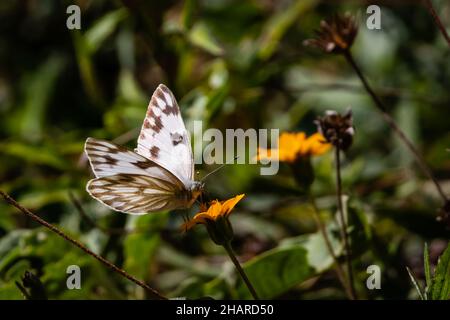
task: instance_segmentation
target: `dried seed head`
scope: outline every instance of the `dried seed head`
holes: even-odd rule
[[[353,141],[354,130],[353,123],[352,113],[350,109],[343,116],[335,111],[327,111],[324,117],[319,117],[315,122],[318,128],[318,131],[325,137],[326,141],[339,148],[344,151],[348,149],[351,145]]]
[[[319,29],[315,31],[317,38],[305,40],[303,45],[320,48],[322,50],[327,53],[335,53],[339,54],[349,50],[353,43],[358,31],[358,28],[355,17],[348,13],[344,15],[334,15],[331,19],[323,20],[321,21]]]

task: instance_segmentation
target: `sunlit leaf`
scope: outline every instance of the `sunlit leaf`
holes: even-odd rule
[[[440,257],[437,265],[435,271],[434,276],[430,290],[431,300],[450,300],[450,245],[447,245],[446,249]]]
[[[273,298],[285,292],[294,286],[304,281],[313,275],[314,271],[309,264],[307,258],[307,250],[299,246],[293,246],[295,247],[277,248],[269,251],[249,261],[244,264],[244,269],[247,274],[249,279],[257,292],[262,298],[267,299]],[[247,289],[241,281],[238,290],[243,298],[249,298],[251,297]]]
[[[124,9],[118,9],[102,16],[99,20],[97,20],[93,26],[89,28],[85,35],[86,43],[88,47],[90,52],[96,52],[102,44],[115,30],[117,26],[123,19],[127,17],[127,11]]]
[[[319,273],[324,271],[331,267],[334,262],[321,232],[316,232],[316,233],[304,235],[292,238],[285,239],[281,242],[280,246],[284,247],[285,246],[289,247],[294,245],[304,247],[307,251],[307,256],[309,265],[314,268],[315,271]],[[336,225],[328,225],[326,231],[334,252],[336,256],[340,256],[343,250],[343,246],[337,236]]]
[[[223,52],[223,50],[214,38],[206,24],[202,23],[196,23],[193,27],[189,32],[189,38],[192,43],[197,46],[201,48],[214,55],[221,55]]]
[[[260,39],[260,43],[259,56],[264,60],[270,57],[276,49],[281,39],[286,32],[299,18],[299,16],[311,9],[318,1],[316,0],[303,0],[301,1],[296,1],[292,2],[291,6],[277,13],[267,21]]]

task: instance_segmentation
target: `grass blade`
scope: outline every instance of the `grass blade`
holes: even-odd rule
[[[424,248],[424,268],[426,280],[425,296],[428,297],[428,293],[431,287],[432,281],[431,271],[430,267],[429,252],[427,243],[425,241]]]
[[[425,300],[425,298],[419,285],[417,280],[411,271],[407,266],[406,268],[408,273],[410,277],[411,281],[415,287],[415,288],[417,291],[421,300]]]

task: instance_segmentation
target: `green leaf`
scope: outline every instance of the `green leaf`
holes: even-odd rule
[[[20,203],[24,206],[30,208],[40,208],[44,206],[52,203],[63,202],[67,201],[67,190],[63,189],[49,190],[44,189],[42,190],[36,190],[32,192],[27,193],[20,197]]]
[[[292,247],[276,248],[265,253],[245,263],[243,267],[250,281],[261,298],[266,299],[271,299],[285,292],[294,286],[304,281],[313,275],[314,271],[309,264],[307,258],[308,251],[305,248],[297,246]],[[241,280],[237,289],[241,298],[251,298],[249,291],[245,286]]]
[[[23,300],[24,298],[20,291],[17,287],[13,282],[11,282],[4,285],[0,284],[0,300]]]
[[[424,268],[426,280],[426,286],[425,295],[427,296],[432,284],[432,278],[430,266],[429,256],[429,252],[427,243],[425,243],[424,246]]]
[[[28,144],[16,142],[0,143],[0,147],[3,153],[20,158],[30,163],[42,165],[47,165],[59,169],[63,169],[67,168],[67,164],[65,160],[58,155],[55,151],[50,149],[46,147],[36,146]]]
[[[72,34],[73,42],[79,70],[82,82],[85,89],[91,100],[97,105],[102,107],[104,106],[103,95],[100,89],[100,86],[96,74],[92,57],[92,54],[87,43],[86,38],[79,31],[74,31]]]
[[[147,98],[140,88],[137,82],[132,73],[129,69],[122,69],[119,75],[118,84],[118,95],[126,101],[132,103],[145,105]]]
[[[4,268],[6,267],[20,255],[20,250],[19,246],[23,240],[21,240],[31,233],[32,231],[19,229],[20,230],[14,230],[10,232],[4,236],[0,239],[0,273],[4,273]]]
[[[434,276],[430,290],[431,294],[431,300],[446,300],[450,299],[450,245],[448,245],[445,251],[440,257],[437,265],[435,271]]]
[[[85,36],[86,43],[90,52],[92,53],[97,51],[98,49],[109,36],[114,32],[120,21],[127,17],[127,11],[124,9],[119,9],[105,15],[98,20],[96,22],[86,33]]]
[[[0,214],[0,229],[9,230],[13,231],[12,230],[16,229],[16,222],[12,214],[7,214],[7,213],[11,208],[6,205],[7,204],[0,204],[0,212],[3,214]]]
[[[419,285],[417,280],[411,271],[407,266],[406,268],[408,273],[410,277],[411,281],[413,284],[421,300],[425,300],[425,298],[422,292],[422,290]]]
[[[125,9],[118,9],[103,16],[87,31],[83,34],[77,31],[72,33],[73,35],[73,39],[78,65],[83,83],[86,91],[94,104],[100,107],[105,107],[104,97],[95,70],[93,59],[92,57],[105,41],[116,29],[119,23],[120,22],[127,17],[128,13]]]
[[[140,278],[148,279],[149,275],[150,268],[150,264],[152,260],[153,255],[160,242],[160,238],[158,234],[137,233],[135,234],[130,234],[125,241],[124,246],[125,256],[126,256],[124,269],[130,273]]]
[[[281,39],[290,27],[297,21],[299,16],[313,7],[317,2],[317,0],[304,0],[300,1],[296,1],[292,3],[291,7],[281,11],[269,19],[265,26],[260,39],[260,43],[259,56],[264,60],[270,58],[275,51]]]
[[[307,256],[309,265],[318,273],[325,271],[332,266],[334,262],[333,258],[330,254],[323,236],[320,232],[317,232],[312,234],[302,235],[297,237],[285,239],[279,245],[283,247],[296,245],[305,248],[309,254]],[[326,227],[326,231],[334,252],[337,257],[342,253],[343,247],[337,235],[336,229],[336,225],[331,224]]]
[[[195,7],[196,2],[193,0],[186,0],[183,7],[182,14],[182,22],[183,26],[185,29],[189,29],[191,27],[193,19],[194,19],[194,15],[193,15]]]
[[[188,35],[189,39],[191,43],[208,52],[213,55],[223,55],[223,49],[219,45],[212,35],[207,25],[203,23],[198,23],[193,26]]]
[[[194,259],[190,256],[178,251],[163,241],[158,248],[157,256],[158,254],[158,261],[164,264],[178,269],[182,269],[187,271],[192,274],[203,277],[218,277],[220,273],[220,270],[215,268],[211,268],[209,264],[206,261]]]
[[[134,220],[134,224],[132,227],[140,230],[139,232],[128,234],[124,242],[125,260],[124,269],[130,273],[142,279],[148,279],[150,275],[150,266],[154,255],[160,243],[160,239],[159,232],[154,231],[155,229],[164,225],[167,221],[168,213],[161,213],[157,215],[147,215],[139,216]],[[144,229],[148,227],[149,231]]]
[[[20,130],[20,134],[26,141],[38,141],[43,135],[47,108],[54,92],[55,84],[65,65],[65,59],[57,53],[49,57],[46,61],[39,66],[37,70],[29,74],[25,78],[23,85],[24,89],[24,102],[17,115],[20,119],[16,119],[15,126]]]
[[[293,287],[326,270],[332,266],[334,262],[328,250],[320,232],[314,233],[286,239],[284,239],[278,247],[262,254],[246,262],[243,266],[244,270],[258,294],[261,298],[266,299],[274,298],[287,291]],[[250,299],[252,298],[248,289],[239,277],[238,283],[235,287],[232,283],[228,288],[234,298],[245,299]],[[208,293],[205,284],[203,294],[208,295],[215,295],[219,293],[214,290],[219,288],[223,288],[223,284],[232,278],[229,274],[216,277],[210,284]],[[342,246],[337,237],[335,237],[333,231],[337,227],[333,224],[327,225],[327,231],[333,247],[336,254],[339,255],[342,250]]]

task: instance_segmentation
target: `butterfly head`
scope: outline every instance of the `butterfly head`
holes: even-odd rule
[[[203,192],[204,188],[204,182],[200,181],[193,181],[191,186],[190,189],[193,198],[196,198]]]
[[[199,196],[203,193],[204,187],[204,183],[200,181],[192,181],[189,187],[187,188],[188,192],[188,199],[189,203],[188,207],[192,206],[192,205]]]

